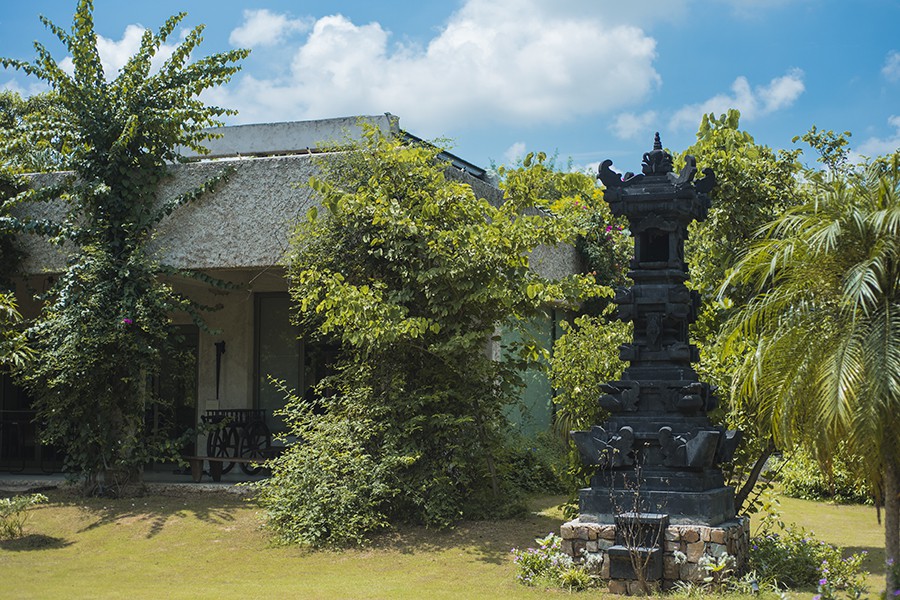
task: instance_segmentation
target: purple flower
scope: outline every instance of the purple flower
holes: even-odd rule
[[[819,585],[826,585],[827,583],[827,579],[823,578],[819,580]]]
[[[818,595],[814,595],[812,600],[821,600],[822,597],[821,594],[816,594]]]
[[[127,318],[127,317],[122,319],[122,323],[128,325],[129,325],[133,324],[133,320],[131,318]]]
[[[895,597],[896,597],[900,596],[900,589],[898,589],[894,591],[892,595]]]

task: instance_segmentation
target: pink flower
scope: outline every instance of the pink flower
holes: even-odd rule
[[[133,320],[131,318],[127,318],[127,317],[122,319],[122,323],[126,325],[131,325],[133,324]]]

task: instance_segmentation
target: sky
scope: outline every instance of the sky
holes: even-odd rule
[[[693,143],[702,114],[736,108],[742,112],[741,125],[760,143],[776,148],[796,148],[791,139],[815,127],[850,132],[853,152],[871,157],[900,149],[900,0],[446,0],[180,0],[95,0],[95,23],[101,55],[110,78],[137,48],[143,28],[157,29],[171,14],[187,11],[179,36],[201,23],[206,25],[198,56],[240,47],[253,50],[229,85],[204,93],[205,101],[240,111],[227,124],[258,123],[391,113],[400,117],[400,127],[424,139],[448,139],[451,152],[481,167],[514,163],[530,151],[556,155],[559,167],[591,168],[606,158],[614,160],[614,169],[638,171],[642,154],[651,149],[654,132],[659,131],[664,146],[678,153]],[[33,41],[40,41],[63,66],[68,63],[64,47],[39,21],[40,14],[68,30],[76,0],[0,0],[0,56],[26,60],[34,59]],[[0,87],[28,94],[46,89],[18,72],[0,69]]]

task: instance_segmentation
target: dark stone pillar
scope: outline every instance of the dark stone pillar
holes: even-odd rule
[[[614,215],[626,217],[636,246],[629,276],[635,285],[616,291],[617,318],[634,323],[633,341],[620,347],[620,357],[630,363],[621,380],[607,383],[598,404],[611,413],[610,420],[587,431],[571,432],[585,464],[597,467],[589,487],[580,491],[580,519],[612,524],[621,513],[666,514],[670,523],[714,526],[734,519],[734,489],[725,485],[719,463],[730,460],[740,435],[712,425],[706,413],[716,407],[715,388],[700,380],[691,365],[699,360],[698,349],[688,341],[688,327],[696,318],[701,303],[698,293],[686,287],[688,267],[684,260],[684,246],[690,222],[705,219],[711,203],[706,193],[716,184],[712,170],[706,169],[703,178],[695,182],[696,164],[691,156],[681,174],[673,174],[671,157],[663,151],[657,134],[653,150],[644,155],[642,174],[621,176],[611,170],[611,161],[603,161],[598,177],[605,186],[605,197]]]

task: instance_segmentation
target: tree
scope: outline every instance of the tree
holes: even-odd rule
[[[189,61],[200,42],[203,25],[192,29],[156,73],[150,68],[154,57],[185,16],[184,12],[169,18],[157,32],[145,31],[139,49],[110,81],[101,66],[91,0],[79,0],[70,33],[41,16],[41,21],[59,38],[72,58],[73,74],[66,73],[43,45],[36,42],[34,62],[2,58],[0,63],[40,79],[50,86],[57,110],[28,117],[28,127],[20,127],[21,140],[42,139],[52,148],[63,139],[68,150],[59,157],[72,174],[55,187],[21,193],[16,201],[63,197],[68,211],[61,222],[13,222],[19,229],[52,234],[52,241],[74,245],[69,267],[60,277],[29,335],[39,359],[22,375],[33,396],[48,441],[61,445],[67,452],[67,467],[84,479],[86,492],[114,491],[133,479],[140,465],[161,449],[143,430],[144,405],[149,398],[145,383],[158,370],[161,351],[167,344],[169,316],[175,310],[193,311],[194,306],[157,277],[168,270],[145,251],[157,223],[179,207],[215,187],[224,174],[183,195],[161,203],[156,194],[167,164],[181,160],[181,147],[203,152],[202,142],[212,136],[206,128],[220,124],[218,118],[232,111],[203,104],[197,97],[202,90],[227,82],[249,51],[235,50]]]
[[[703,303],[697,321],[691,328],[692,338],[702,352],[697,371],[703,379],[718,386],[722,396],[723,418],[729,428],[742,430],[744,437],[730,468],[726,467],[730,482],[737,487],[736,510],[748,509],[747,503],[767,460],[776,449],[768,429],[760,428],[744,405],[729,398],[733,372],[737,365],[736,358],[725,359],[718,349],[718,333],[735,306],[747,298],[749,290],[740,288],[732,279],[727,296],[732,308],[717,299],[718,292],[738,258],[747,251],[758,229],[801,201],[803,193],[799,185],[799,151],[776,151],[757,143],[747,131],[740,129],[740,112],[732,109],[721,115],[704,115],[698,130],[696,143],[681,153],[680,161],[687,155],[695,156],[699,165],[713,169],[718,184],[710,193],[712,206],[705,221],[692,223],[684,254],[691,268],[690,286],[700,292]]]
[[[726,284],[747,285],[754,295],[731,316],[724,330],[724,352],[742,357],[735,379],[737,399],[749,405],[761,425],[769,429],[779,446],[802,442],[815,449],[820,460],[827,459],[844,439],[857,455],[866,456],[870,481],[883,492],[885,507],[885,537],[887,560],[900,561],[900,155],[875,161],[859,169],[847,168],[828,151],[822,154],[830,170],[805,173],[811,189],[810,200],[789,210],[766,226],[748,254],[740,260]],[[895,572],[888,569],[888,592],[900,589]],[[807,140],[835,140],[835,136],[816,137],[815,132]],[[832,144],[816,147],[834,150]]]
[[[44,124],[49,120],[60,122],[65,119],[62,106],[54,92],[46,92],[23,98],[16,92],[7,90],[0,92],[0,159],[20,172],[41,172],[65,169],[67,158],[71,151],[70,142],[65,136],[67,129],[61,128],[49,135]]]
[[[506,195],[500,207],[476,196],[470,186],[457,180],[432,146],[408,145],[368,128],[358,146],[318,161],[322,174],[310,180],[322,203],[298,227],[289,256],[291,294],[297,308],[296,319],[305,335],[332,341],[340,347],[334,373],[318,387],[319,398],[294,396],[285,412],[292,432],[304,439],[272,463],[273,477],[263,483],[259,498],[273,528],[282,539],[314,545],[358,543],[362,535],[399,519],[443,528],[461,517],[506,514],[515,504],[503,407],[514,399],[522,364],[542,358],[544,351],[528,339],[526,323],[549,303],[570,302],[594,289],[590,279],[576,275],[552,282],[531,271],[529,255],[539,246],[573,241],[578,229],[570,214],[579,210],[572,197],[549,200],[534,194],[539,178],[528,177],[542,161],[507,174]],[[527,342],[493,359],[487,345],[500,327],[520,329]],[[328,481],[332,492],[324,493],[321,481]]]

